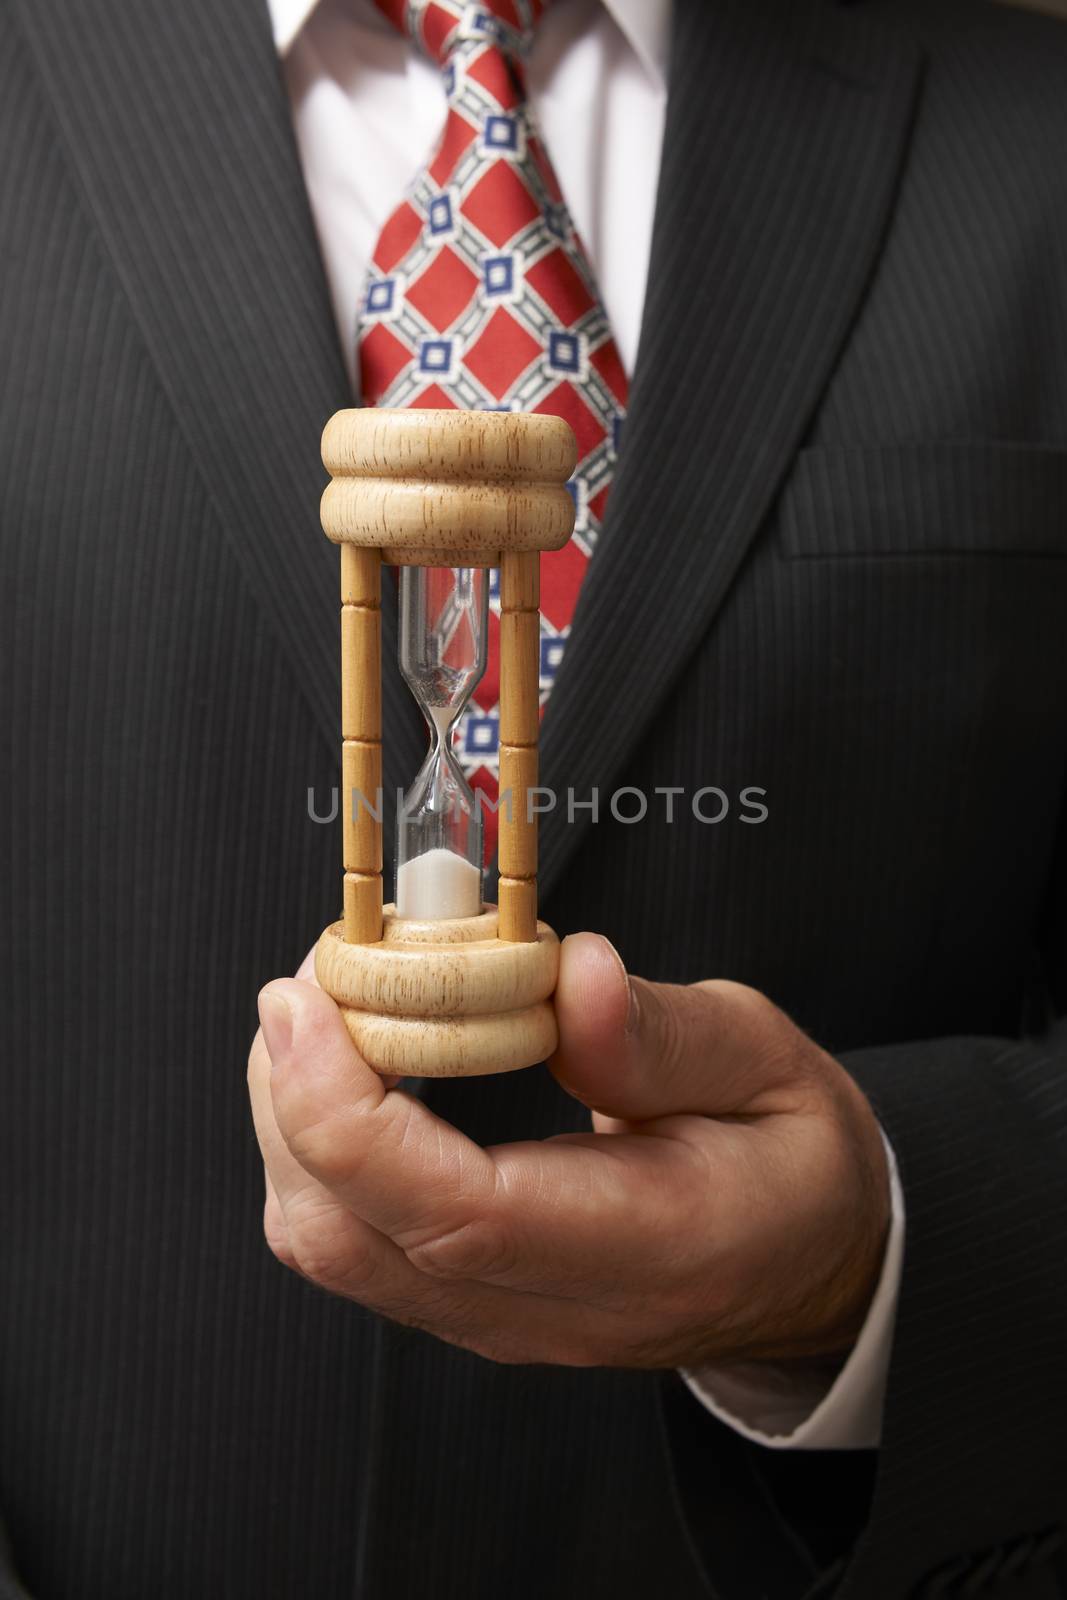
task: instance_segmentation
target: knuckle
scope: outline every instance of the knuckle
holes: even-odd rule
[[[429,1276],[487,1281],[507,1276],[516,1266],[516,1252],[514,1238],[497,1218],[479,1218],[435,1234],[408,1247],[406,1251],[409,1260],[415,1268]]]
[[[338,1207],[306,1206],[297,1207],[288,1224],[289,1249],[297,1270],[324,1288],[336,1292],[344,1292],[358,1298],[370,1288],[376,1273],[376,1265],[373,1252],[348,1232]]]
[[[713,980],[702,987],[715,996],[717,1003],[727,1007],[752,1060],[757,1062],[765,1089],[792,1096],[797,1110],[809,1109],[825,1085],[828,1059],[817,1044],[763,993],[746,985],[726,980]]]
[[[291,1152],[305,1170],[313,1173],[327,1186],[343,1181],[352,1171],[355,1148],[351,1118],[343,1114],[338,1107],[303,1107],[304,1115],[293,1117],[293,1129],[287,1140]]]
[[[372,1142],[388,1138],[391,1144],[401,1146],[410,1117],[406,1097],[397,1097],[389,1115],[382,1113],[376,1087],[363,1090],[337,1083],[325,1090],[320,1086],[290,1086],[285,1092],[278,1119],[289,1149],[304,1169],[314,1174],[328,1189],[346,1181],[358,1167]]]
[[[271,1253],[280,1264],[293,1271],[300,1271],[290,1240],[288,1230],[285,1225],[272,1216],[269,1209],[265,1210],[263,1229],[265,1241]]]

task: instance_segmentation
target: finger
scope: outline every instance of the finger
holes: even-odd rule
[[[714,981],[685,986],[650,983],[628,975],[614,947],[603,937],[585,932],[563,940],[555,1002],[561,1043],[549,1067],[568,1091],[597,1112],[630,1122],[687,1113],[711,1116],[756,1114],[794,1108],[787,1094],[791,1070],[790,1049],[804,1038],[767,999],[742,985]]]
[[[271,1062],[262,1029],[256,1035],[250,1052],[248,1068],[248,1085],[254,1126],[264,1164],[266,1185],[282,1209],[284,1200],[295,1199],[315,1185],[314,1177],[302,1168],[289,1149],[278,1128],[274,1113],[270,1084]]]
[[[318,945],[312,946],[303,959],[294,976],[298,980],[308,983],[316,988],[320,987],[316,974],[315,963]],[[398,1076],[381,1075],[383,1082],[387,1088],[394,1088],[401,1080]]]
[[[536,1293],[594,1303],[606,1310],[632,1309],[688,1254],[694,1205],[699,1199],[701,1248],[714,1225],[714,1194],[708,1160],[696,1118],[665,1120],[662,1134],[644,1131],[613,1134],[566,1135],[544,1141],[494,1147],[489,1152],[497,1165],[499,1187],[508,1198],[491,1215],[478,1217],[449,1235],[440,1235],[410,1254],[423,1270],[445,1275],[472,1277],[529,1294]],[[688,1138],[675,1124],[689,1123]]]
[[[265,1198],[263,1216],[263,1233],[268,1246],[275,1258],[294,1271],[300,1270],[293,1252],[283,1209],[268,1173],[265,1172]]]
[[[273,1151],[269,1126],[263,1138],[268,1164],[284,1205],[312,1178],[362,1221],[390,1237],[420,1271],[442,1277],[496,1284],[546,1296],[581,1296],[594,1278],[612,1279],[621,1258],[647,1230],[661,1248],[662,1175],[644,1156],[650,1140],[624,1164],[618,1141],[602,1141],[612,1152],[590,1149],[581,1140],[533,1142],[485,1151],[412,1097],[383,1090],[381,1082],[360,1058],[334,1005],[323,995],[291,980],[280,980],[260,995],[264,1029],[273,1065],[270,1080],[271,1112],[286,1152]]]
[[[500,1361],[554,1361],[577,1365],[602,1363],[613,1342],[601,1329],[599,1316],[585,1306],[549,1296],[514,1294],[506,1287],[470,1281],[451,1273],[424,1273],[397,1244],[350,1210],[298,1162],[278,1127],[271,1092],[271,1061],[264,1038],[258,1034],[249,1059],[249,1085],[257,1134],[267,1169],[266,1231],[271,1247],[284,1263],[333,1292],[352,1298],[383,1314]],[[269,1032],[273,1022],[269,998],[263,1009]]]
[[[411,1096],[387,1088],[354,1048],[338,1009],[326,995],[294,980],[278,980],[261,992],[260,1005],[271,1063],[270,1088],[274,1118],[291,1158],[360,1217],[404,1247],[429,1234],[463,1225],[473,1213],[491,1205],[496,1192],[496,1169],[486,1152]]]
[[[349,1209],[298,1162],[283,1137],[275,1119],[270,1081],[271,1060],[262,1032],[253,1045],[249,1065],[249,1085],[254,1121],[266,1172],[265,1233],[269,1247],[281,1262],[337,1294],[344,1295],[394,1318],[444,1331],[449,1320],[441,1286],[421,1276],[397,1245]],[[270,1001],[260,1007],[270,1029]]]

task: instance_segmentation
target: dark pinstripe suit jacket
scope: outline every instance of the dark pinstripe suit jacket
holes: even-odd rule
[[[389,1326],[280,1272],[258,1233],[262,1182],[244,1103],[243,1066],[258,985],[293,966],[337,904],[336,840],[306,816],[306,789],[336,782],[335,566],[317,526],[318,430],[347,391],[262,0],[5,0],[0,9],[0,501],[7,797],[0,1127],[0,1498],[11,1550],[0,1593],[44,1600],[448,1600],[452,1597],[796,1597],[813,1586],[860,1600],[920,1594],[1063,1595],[1052,1546],[1067,1509],[1067,988],[1063,804],[1067,731],[1067,28],[970,0],[677,0],[670,103],[646,314],[619,479],[545,730],[546,784],[765,787],[770,818],[759,827],[694,820],[549,824],[544,831],[545,908],[558,929],[602,928],[639,973],[680,980],[724,973],[760,986],[848,1063],[872,1098],[899,1156],[908,1207],[907,1262],[880,1453],[783,1458],[747,1446],[706,1417],[672,1379],[643,1374],[501,1369]],[[543,1073],[433,1089],[442,1111],[485,1139],[548,1133],[580,1117]],[[396,680],[387,696],[388,789],[413,773],[421,738]]]

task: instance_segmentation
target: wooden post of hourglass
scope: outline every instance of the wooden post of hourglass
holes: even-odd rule
[[[383,861],[380,794],[382,784],[380,551],[344,543],[341,547],[341,623],[342,755],[344,900],[344,938],[351,944],[375,943],[382,938],[382,873]],[[352,806],[353,795],[365,797],[365,803]]]
[[[565,485],[575,466],[575,437],[560,418],[510,413],[369,409],[340,412],[323,434],[323,459],[333,478],[321,502],[324,531],[342,548],[342,706],[345,917],[324,931],[316,951],[319,984],[338,1002],[352,1039],[371,1066],[386,1075],[459,1076],[511,1070],[533,1064],[554,1051],[558,1037],[551,1000],[558,968],[557,936],[537,916],[537,821],[528,801],[537,778],[540,552],[565,545],[573,527],[573,503]],[[382,901],[380,564],[501,568],[499,908],[485,905],[477,916],[436,921],[402,919]]]
[[[507,941],[530,942],[537,936],[537,822],[531,808],[531,792],[537,784],[539,715],[539,552],[503,552],[500,573],[500,696],[499,793],[504,799],[499,815],[498,849],[499,871],[499,937]]]

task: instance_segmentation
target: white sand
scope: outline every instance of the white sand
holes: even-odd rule
[[[434,848],[403,864],[398,870],[396,900],[398,917],[419,920],[438,920],[479,915],[481,911],[481,874],[477,867],[456,853],[445,848]]]

